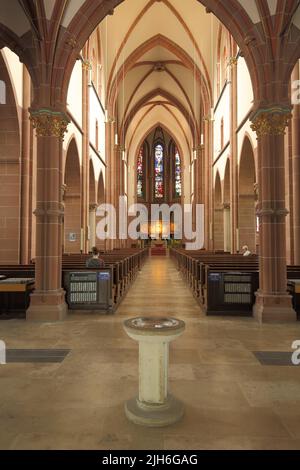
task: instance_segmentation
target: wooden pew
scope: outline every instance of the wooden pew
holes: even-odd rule
[[[66,283],[69,278],[70,273],[75,272],[81,273],[88,272],[97,272],[101,277],[101,273],[110,272],[110,304],[108,310],[113,311],[115,310],[126,293],[149,255],[149,249],[121,249],[115,250],[101,254],[101,257],[104,259],[105,265],[103,269],[91,270],[86,267],[86,261],[92,255],[80,254],[64,254],[62,258],[62,284],[65,289],[68,287]],[[28,265],[4,265],[0,266],[0,276],[19,278],[35,278],[35,268],[34,263]],[[67,300],[70,299],[68,291],[67,293]]]
[[[258,257],[254,255],[247,257],[237,254],[233,255],[226,253],[215,253],[202,250],[198,252],[187,252],[181,249],[170,249],[171,257],[176,263],[179,270],[189,285],[202,308],[209,315],[252,315],[252,310],[255,300],[255,293],[258,289],[259,285],[259,266]],[[287,276],[289,280],[296,279],[300,279],[300,266],[287,266]]]

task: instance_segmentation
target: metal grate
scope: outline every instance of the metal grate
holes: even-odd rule
[[[262,365],[279,366],[295,366],[292,362],[292,352],[270,351],[254,351],[253,353],[254,355]]]
[[[66,358],[70,351],[70,349],[6,349],[6,362],[9,363],[61,363]]]

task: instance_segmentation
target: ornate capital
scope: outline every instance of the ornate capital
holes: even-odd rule
[[[123,156],[123,153],[126,152],[126,149],[124,145],[119,144],[115,144],[114,149],[117,155]]]
[[[253,115],[251,128],[257,133],[258,138],[263,136],[270,135],[277,136],[284,135],[287,127],[292,116],[291,112],[291,108],[275,106],[275,107],[264,109],[259,110]]]
[[[65,134],[70,120],[66,114],[62,112],[53,111],[48,109],[41,109],[39,110],[30,110],[30,119],[33,125],[36,130],[37,137],[55,137],[59,138],[63,140]]]
[[[84,60],[83,58],[82,63],[82,69],[86,71],[91,71],[92,69],[92,63],[88,60]]]
[[[34,215],[39,219],[43,220],[48,219],[52,219],[62,221],[62,220],[64,216],[64,205],[61,203],[56,205],[56,207],[45,207],[47,208],[41,207],[37,207],[33,212]]]
[[[78,45],[77,41],[75,37],[69,37],[67,41],[66,40],[66,44],[72,48],[73,49],[75,49]]]
[[[96,211],[98,207],[98,204],[96,203],[93,203],[89,204],[89,211],[92,212]]]
[[[230,57],[228,61],[228,66],[231,67],[236,66],[238,62],[238,58],[236,57]]]
[[[66,184],[62,184],[61,189],[61,199],[63,202],[66,194],[67,189],[67,185]]]
[[[289,216],[289,211],[285,208],[279,209],[265,208],[259,209],[258,207],[256,214],[259,218],[268,217],[286,217],[288,214]]]
[[[211,114],[209,115],[204,116],[203,120],[205,121],[203,122],[212,123],[216,120],[214,118]]]
[[[196,146],[193,149],[193,151],[197,153],[197,157],[199,155],[201,155],[201,153],[204,149],[205,148],[204,144],[200,144]]]

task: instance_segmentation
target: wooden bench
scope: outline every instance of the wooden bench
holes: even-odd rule
[[[259,287],[259,264],[258,257],[254,255],[247,257],[237,254],[232,255],[227,253],[215,253],[202,250],[198,252],[188,252],[182,249],[170,249],[171,258],[176,262],[178,269],[192,290],[202,308],[207,315],[232,315],[251,316],[254,303],[255,303],[255,294]],[[287,276],[289,280],[300,278],[300,266],[287,266]]]
[[[70,280],[71,273],[87,273],[96,272],[101,277],[106,290],[108,285],[104,281],[104,273],[109,273],[109,302],[101,301],[102,309],[111,312],[115,310],[128,290],[134,279],[149,255],[149,249],[121,249],[100,254],[105,263],[104,268],[94,269],[90,269],[86,267],[86,261],[92,255],[80,254],[64,254],[62,258],[62,285],[66,291],[66,299],[70,307],[71,303],[70,293],[68,289]],[[0,265],[0,276],[18,278],[35,278],[35,265],[34,263],[27,265]],[[76,302],[77,307],[84,310],[84,303]],[[11,300],[10,309],[13,310],[13,300],[10,294]],[[91,302],[91,306],[87,304],[87,310],[92,309],[93,306]],[[83,299],[88,297],[81,296]]]

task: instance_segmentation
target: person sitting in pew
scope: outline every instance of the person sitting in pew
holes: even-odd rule
[[[86,262],[86,267],[89,268],[100,268],[104,267],[105,264],[103,259],[99,258],[99,250],[96,248],[98,247],[93,247],[92,250],[92,258],[89,258]]]
[[[248,246],[246,245],[244,246],[243,246],[242,250],[244,258],[245,257],[247,257],[251,255],[251,251],[250,251]]]

